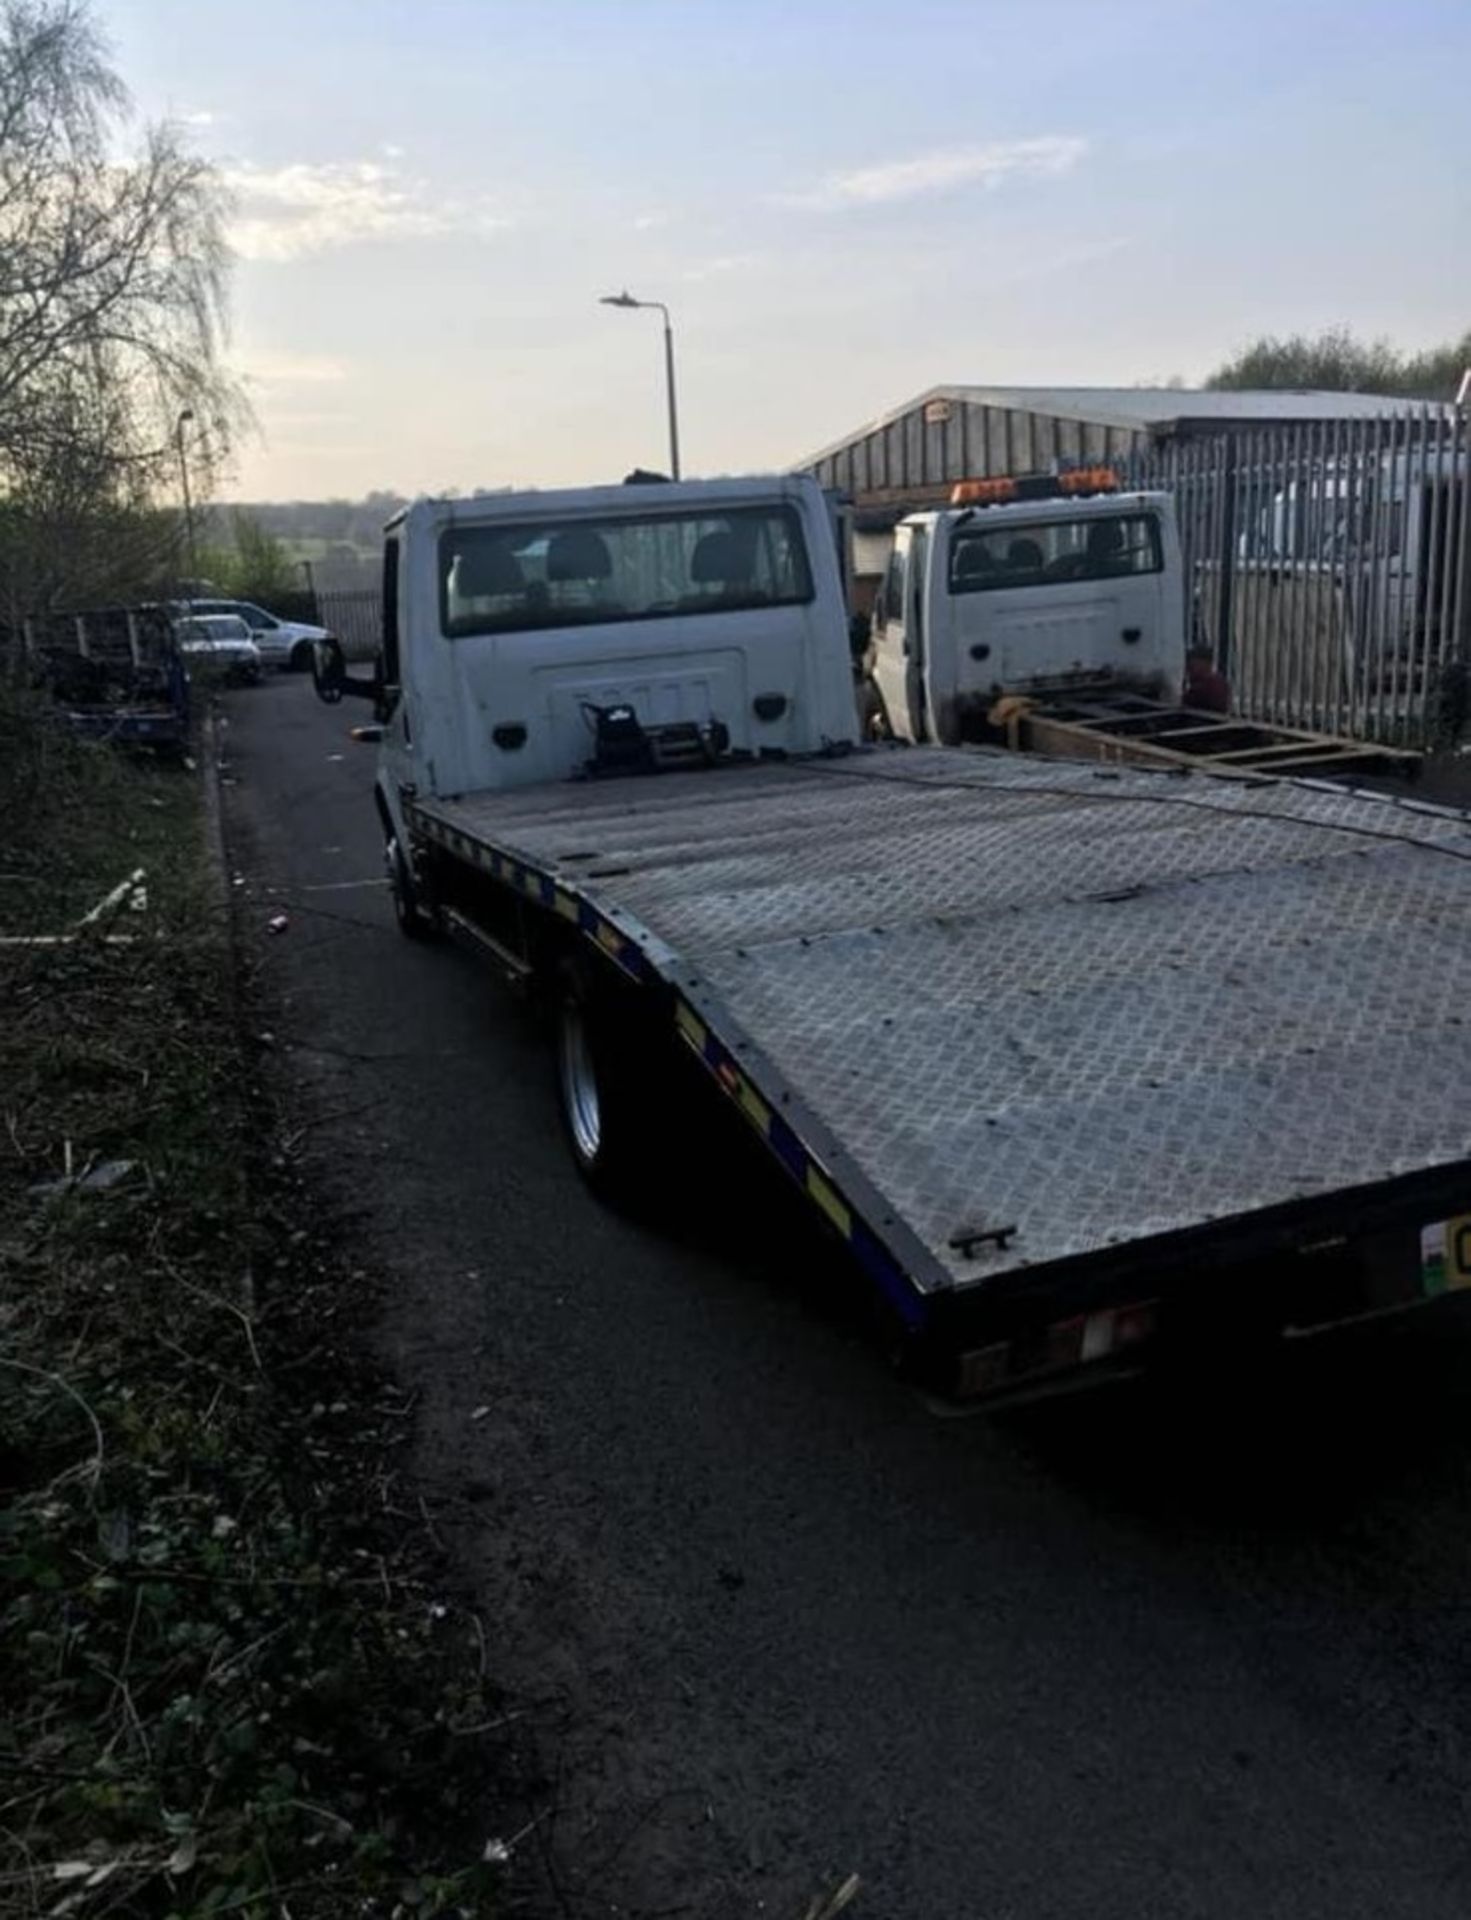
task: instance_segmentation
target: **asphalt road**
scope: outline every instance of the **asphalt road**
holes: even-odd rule
[[[380,884],[371,754],[344,737],[360,711],[319,707],[305,682],[287,678],[231,698],[227,817],[245,940],[260,959],[274,1033],[337,1191],[357,1194],[364,1258],[391,1276],[373,1333],[421,1403],[417,1464],[431,1509],[478,1596],[492,1666],[524,1702],[548,1775],[533,1799],[561,1913],[802,1917],[811,1896],[856,1871],[864,1882],[852,1914],[878,1920],[1141,1920],[1141,1916],[1459,1916],[1470,1912],[1471,1335],[1455,1313],[1326,1344],[1215,1391],[1169,1382],[1001,1420],[944,1418],[886,1371],[856,1322],[806,1277],[821,1260],[744,1181],[699,1236],[666,1239],[599,1210],[565,1160],[539,1035],[466,954],[401,941]]]

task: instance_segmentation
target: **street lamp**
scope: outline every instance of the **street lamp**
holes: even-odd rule
[[[197,557],[184,432],[185,427],[196,419],[192,409],[186,409],[177,416],[176,431],[185,520],[186,548],[190,572],[191,591],[197,583]]]
[[[635,299],[626,289],[619,294],[600,297],[600,304],[627,309],[647,309],[659,311],[663,316],[671,474],[674,481],[681,479],[672,326],[668,307],[662,302]]]

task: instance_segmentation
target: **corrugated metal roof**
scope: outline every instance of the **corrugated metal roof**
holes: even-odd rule
[[[965,385],[934,387],[875,418],[797,464],[802,472],[894,421],[940,399],[1026,412],[1141,432],[1181,431],[1196,425],[1206,428],[1266,422],[1372,418],[1426,408],[1434,415],[1455,413],[1448,403],[1412,401],[1404,397],[1352,392],[1283,389],[1249,390],[1059,387],[990,387]]]

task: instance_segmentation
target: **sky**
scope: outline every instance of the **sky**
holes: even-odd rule
[[[1254,335],[1345,325],[1416,348],[1471,328],[1471,3],[1455,0],[536,0],[96,0],[98,16],[142,118],[173,117],[230,184],[235,265],[230,359],[246,379],[259,427],[240,447],[228,495],[276,499],[597,482],[668,463],[659,315],[601,307],[598,296],[625,288],[673,310],[685,473],[782,468],[932,385],[1193,383]]]

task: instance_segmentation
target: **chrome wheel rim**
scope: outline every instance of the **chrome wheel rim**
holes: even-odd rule
[[[601,1106],[595,1068],[585,1022],[580,1007],[568,1003],[561,1011],[559,1050],[561,1089],[564,1109],[578,1157],[590,1166],[597,1158],[601,1137]]]

